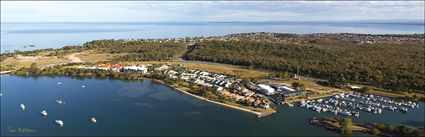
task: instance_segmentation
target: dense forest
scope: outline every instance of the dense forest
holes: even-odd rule
[[[244,41],[207,41],[198,43],[191,48],[191,52],[183,56],[189,60],[198,60],[247,66],[255,68],[268,69],[296,73],[299,65],[299,71],[301,75],[307,75],[331,80],[331,84],[336,85],[342,85],[351,82],[373,85],[378,87],[400,91],[409,89],[420,90],[424,90],[425,86],[425,73],[424,66],[425,54],[424,44],[418,44],[401,45],[391,44],[355,44],[348,42],[327,39],[322,41],[313,41],[301,44],[297,43],[287,44],[272,42]]]
[[[189,40],[190,47],[187,40],[181,41],[153,40],[145,40],[141,39],[133,40],[97,40],[85,43],[81,46],[68,46],[58,49],[43,49],[31,51],[16,51],[13,53],[3,53],[0,57],[0,61],[16,55],[37,55],[42,52],[49,52],[51,56],[63,56],[70,53],[86,51],[94,51],[98,53],[126,53],[125,55],[115,57],[112,61],[158,61],[171,60],[183,56],[184,59],[214,62],[246,66],[250,68],[273,70],[279,73],[292,74],[297,73],[298,67],[300,75],[305,75],[329,80],[328,85],[335,86],[345,85],[349,83],[355,83],[366,84],[396,91],[415,90],[425,91],[425,71],[424,67],[425,55],[425,47],[423,39],[425,35],[421,34],[403,35],[377,35],[355,34],[308,34],[304,35],[275,33],[244,33],[242,34],[234,34],[226,36],[216,36]]]

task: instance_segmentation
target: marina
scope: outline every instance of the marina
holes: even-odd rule
[[[292,103],[293,107],[289,105],[276,105],[276,113],[262,118],[256,118],[251,114],[231,109],[193,98],[166,86],[149,80],[137,81],[127,81],[86,79],[82,80],[69,78],[51,78],[47,77],[27,78],[3,75],[1,91],[6,95],[1,98],[2,127],[25,127],[38,131],[31,134],[41,136],[80,135],[129,135],[167,135],[174,134],[183,136],[192,133],[191,135],[242,135],[286,135],[293,136],[298,135],[311,136],[319,134],[326,136],[338,136],[338,134],[310,124],[308,120],[314,117],[335,116],[334,113],[320,111],[320,113],[299,107],[300,103]],[[351,116],[355,123],[375,121],[388,124],[402,124],[416,127],[420,127],[424,121],[424,102],[418,102],[413,110],[410,106],[407,113],[383,109],[381,114],[377,114],[346,108],[346,110],[361,112],[359,117]],[[24,135],[28,134],[8,132],[7,128],[2,128],[1,136]],[[27,107],[24,112],[17,108],[22,102]],[[58,105],[55,100],[67,101],[67,105]],[[40,115],[42,110],[46,110],[47,117]],[[88,93],[89,88],[81,88],[82,83],[91,87]],[[63,82],[62,86],[55,86],[57,81]],[[54,120],[62,120],[62,127]],[[296,130],[308,130],[309,132],[301,133]],[[322,104],[330,98],[323,98]],[[91,119],[95,118],[96,124]],[[28,85],[23,88],[22,84]],[[343,116],[341,113],[336,116]],[[236,129],[232,127],[241,127]],[[216,127],[217,124],[222,126]]]
[[[304,108],[318,112],[327,112],[332,113],[336,115],[352,116],[359,117],[360,115],[360,111],[375,114],[382,114],[384,109],[389,112],[401,112],[406,113],[411,109],[419,108],[419,104],[415,102],[409,101],[397,101],[387,98],[379,96],[367,94],[363,94],[358,92],[352,92],[345,94],[341,94],[335,95],[331,97],[323,99],[301,101],[299,107]]]

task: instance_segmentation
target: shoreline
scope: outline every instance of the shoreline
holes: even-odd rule
[[[264,113],[259,112],[235,106],[219,102],[208,99],[194,94],[190,93],[189,92],[173,86],[166,83],[160,80],[154,79],[149,79],[160,83],[174,89],[192,97],[215,104],[223,106],[234,109],[250,113],[256,115],[257,118],[261,118],[272,114],[276,112]]]

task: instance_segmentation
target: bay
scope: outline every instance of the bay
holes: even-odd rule
[[[318,113],[297,107],[291,108],[282,106],[278,106],[276,113],[264,118],[257,118],[251,114],[244,112],[227,108],[192,98],[164,85],[149,80],[137,81],[124,81],[104,79],[79,79],[59,77],[21,77],[6,75],[1,75],[1,90],[3,94],[1,98],[1,136],[12,136],[35,135],[40,136],[87,135],[129,136],[133,135],[146,136],[156,135],[160,136],[175,135],[179,136],[196,135],[224,135],[229,136],[233,135],[282,136],[312,136],[316,135],[327,136],[340,136],[338,134],[320,127],[309,125],[308,120],[314,117],[333,116],[327,113]],[[362,112],[360,118],[353,118],[353,122],[364,122],[373,121],[391,124],[403,124],[411,126],[422,126],[424,122],[424,105],[422,101],[419,109],[410,109],[408,113],[392,112],[385,111],[381,116]],[[65,123],[63,127],[59,127],[53,121],[57,119],[62,119]],[[55,99],[63,99],[66,103],[62,105],[56,104]],[[92,124],[89,120],[93,116],[97,118],[98,123]],[[26,105],[27,109],[23,111],[17,106],[22,103]],[[44,117],[39,113],[43,110],[48,111],[48,116]],[[18,132],[20,128],[34,132]],[[80,87],[85,84],[85,88]]]

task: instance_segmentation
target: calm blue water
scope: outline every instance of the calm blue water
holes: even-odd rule
[[[424,27],[423,23],[395,23],[391,24],[387,23],[349,23],[345,22],[335,23],[304,23],[300,22],[284,23],[275,22],[255,23],[213,23],[192,22],[188,23],[1,23],[1,52],[17,50],[30,50],[44,48],[58,48],[67,45],[79,45],[91,40],[108,39],[127,39],[150,38],[180,38],[198,36],[203,36],[224,35],[236,33],[257,32],[269,32],[292,33],[302,34],[307,33],[359,33],[382,34],[424,33]],[[36,48],[22,48],[27,45],[36,45]]]
[[[308,111],[298,107],[291,108],[285,107],[278,107],[278,112],[270,116],[259,119],[248,113],[226,108],[192,98],[160,84],[148,80],[128,82],[113,80],[109,80],[58,78],[41,77],[37,78],[26,78],[4,75],[1,78],[1,90],[4,94],[1,98],[1,136],[20,135],[37,135],[41,136],[54,135],[160,135],[247,135],[297,135],[312,136],[316,135],[327,136],[339,136],[335,133],[309,124],[307,120],[313,117],[332,116],[331,114],[319,113]],[[414,126],[419,126],[424,123],[424,103],[422,102],[419,109],[413,109],[406,113],[390,113],[386,112],[382,115],[376,115],[364,113],[358,118],[353,118],[354,122],[376,121],[391,124],[404,124]],[[54,119],[62,119],[65,123],[63,127],[59,127],[54,123]],[[11,132],[20,128],[34,130],[30,133],[24,132]],[[95,116],[99,121],[95,124],[90,124],[90,116]],[[67,103],[63,105],[56,104],[55,100],[61,98]],[[22,103],[26,104],[27,108],[24,112],[17,107]],[[44,117],[39,114],[43,109],[47,110],[48,116]],[[62,85],[56,83],[61,81]],[[80,87],[85,84],[85,88]]]

